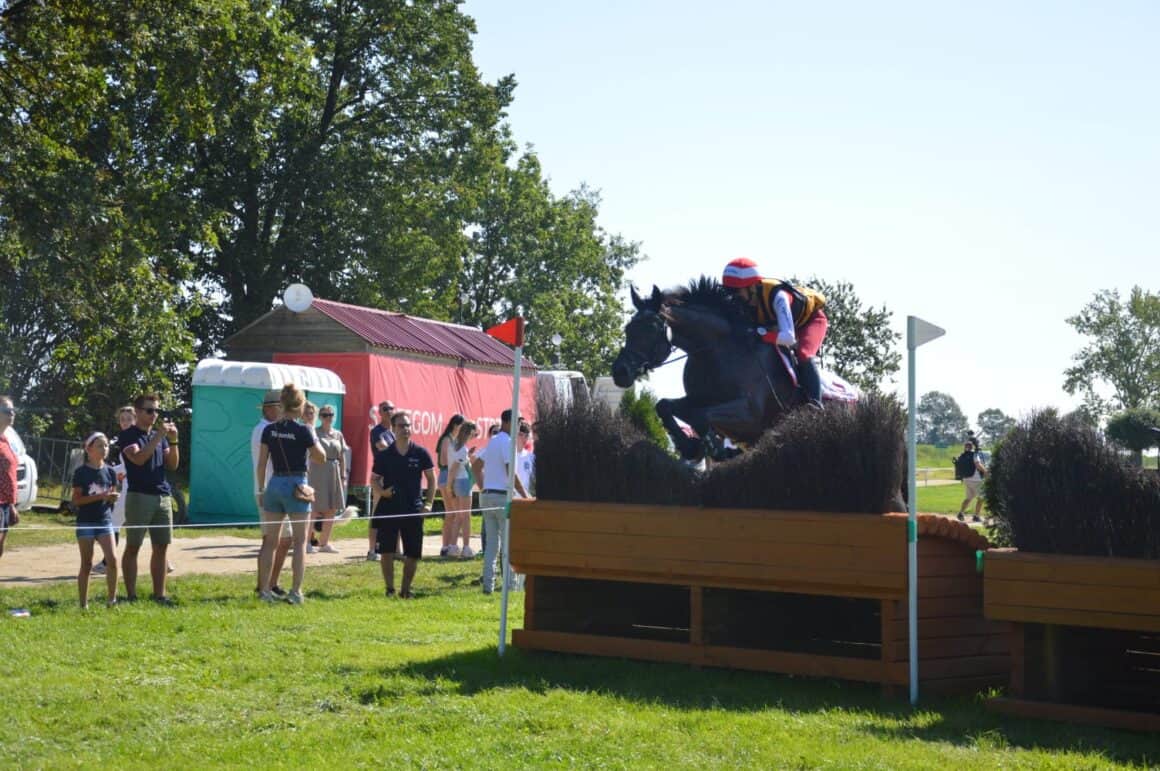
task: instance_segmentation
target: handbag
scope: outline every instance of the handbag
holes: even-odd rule
[[[315,502],[315,491],[313,487],[305,483],[297,483],[293,490],[293,497],[297,500],[310,503]],[[289,465],[281,437],[278,440],[279,447],[285,464],[288,469]]]

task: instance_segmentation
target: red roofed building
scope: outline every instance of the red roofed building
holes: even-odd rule
[[[231,360],[300,364],[333,370],[346,386],[341,429],[353,452],[351,485],[367,485],[371,468],[369,431],[374,422],[369,411],[385,398],[412,415],[414,440],[434,454],[435,442],[453,413],[458,412],[479,423],[485,438],[487,426],[498,421],[500,412],[511,407],[513,350],[476,328],[315,298],[307,309],[296,313],[280,305],[224,341],[223,348]],[[520,414],[534,418],[536,366],[524,358],[520,394]]]

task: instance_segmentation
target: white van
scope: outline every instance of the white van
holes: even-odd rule
[[[4,433],[18,459],[16,504],[18,511],[27,511],[31,509],[38,496],[38,470],[35,462],[27,453],[25,445],[17,432],[10,425]]]

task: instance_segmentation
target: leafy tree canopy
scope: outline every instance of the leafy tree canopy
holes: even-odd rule
[[[1065,370],[1064,389],[1071,394],[1082,394],[1087,411],[1100,417],[1111,411],[1160,405],[1160,294],[1149,292],[1137,286],[1133,288],[1127,302],[1122,301],[1117,290],[1101,290],[1078,314],[1067,319],[1068,324],[1090,340],[1073,358],[1074,364]],[[1111,399],[1102,398],[1097,390],[1100,383],[1111,387]]]
[[[932,391],[923,395],[918,402],[915,414],[917,442],[944,446],[958,443],[966,436],[968,429],[967,419],[953,397],[943,392]]]
[[[978,414],[977,421],[981,440],[987,444],[993,444],[1003,437],[1008,431],[1016,425],[1016,420],[1008,416],[999,409],[995,408],[989,408]]]
[[[825,312],[829,325],[821,353],[825,365],[863,390],[870,392],[878,392],[883,382],[891,378],[900,368],[901,354],[897,346],[901,336],[891,328],[892,313],[884,305],[878,308],[867,307],[856,293],[852,284],[842,281],[830,282],[815,275],[803,282],[791,278],[791,282],[815,288],[826,296]]]
[[[1116,443],[1132,452],[1137,466],[1142,465],[1142,451],[1160,445],[1160,435],[1153,429],[1160,429],[1160,409],[1142,408],[1131,408],[1115,414],[1109,418],[1105,431],[1106,435]]]
[[[593,376],[611,361],[622,316],[617,296],[625,271],[640,259],[638,246],[597,227],[599,197],[584,187],[562,198],[551,195],[533,152],[518,153],[503,121],[516,84],[512,76],[484,83],[471,58],[472,21],[450,0],[193,0],[75,3],[58,0],[0,4],[0,266],[4,329],[30,349],[0,355],[13,395],[57,406],[93,403],[94,415],[72,414],[90,425],[139,388],[180,389],[195,358],[215,353],[222,339],[270,309],[286,284],[301,280],[323,297],[442,319],[487,325],[517,311],[530,319],[529,355],[546,361],[553,332],[561,333],[567,363]]]

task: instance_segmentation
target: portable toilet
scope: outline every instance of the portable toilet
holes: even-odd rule
[[[304,390],[312,403],[334,407],[336,414],[335,425],[341,425],[345,387],[343,381],[331,370],[301,365],[209,359],[199,362],[193,375],[192,423],[190,447],[190,489],[187,518],[193,523],[257,523],[259,519],[254,494],[254,469],[250,442],[253,429],[262,418],[261,405],[266,392],[293,383]]]

